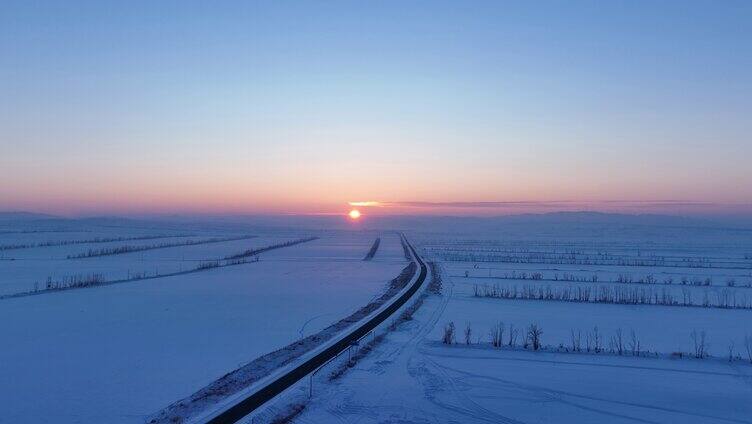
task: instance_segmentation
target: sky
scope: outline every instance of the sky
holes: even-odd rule
[[[0,3],[0,209],[66,214],[210,213],[243,214],[340,214],[356,205],[365,213],[463,214],[480,215],[582,209],[643,213],[752,213],[752,24],[752,2],[640,1],[447,2],[437,1],[194,2],[10,1]]]

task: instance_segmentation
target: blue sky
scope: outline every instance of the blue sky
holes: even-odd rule
[[[612,200],[636,202],[678,200],[703,204],[702,211],[749,211],[752,200],[752,172],[749,165],[752,99],[752,2],[201,2],[59,2],[4,2],[0,8],[0,132],[3,153],[0,157],[0,209],[23,209],[74,214],[100,212],[286,212],[335,213],[354,200],[401,203],[504,202],[571,202],[598,209]]]

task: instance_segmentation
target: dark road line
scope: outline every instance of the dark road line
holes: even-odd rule
[[[418,255],[414,247],[408,243],[414,259],[420,267],[418,278],[406,291],[378,314],[352,331],[337,342],[293,369],[223,411],[206,422],[213,424],[234,423],[246,416],[329,361],[385,321],[401,307],[407,303],[410,299],[421,287],[427,275],[427,267]]]

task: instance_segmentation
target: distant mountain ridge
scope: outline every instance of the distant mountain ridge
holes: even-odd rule
[[[43,225],[75,223],[96,226],[113,226],[143,224],[164,224],[169,223],[194,225],[217,224],[221,226],[248,225],[263,227],[355,230],[360,229],[381,229],[416,230],[431,227],[458,227],[470,226],[489,229],[521,224],[543,225],[548,226],[561,224],[595,226],[603,225],[616,226],[622,225],[637,226],[735,228],[747,230],[752,228],[752,217],[694,217],[658,214],[634,214],[591,211],[568,211],[490,216],[394,215],[371,215],[366,208],[361,223],[353,223],[343,215],[208,215],[184,214],[145,216],[120,216],[114,215],[68,218],[49,214],[24,211],[0,211],[0,223],[37,223]]]
[[[23,211],[0,211],[0,221],[21,221],[40,220],[57,219],[61,219],[61,217],[53,215],[40,213],[31,212]]]
[[[594,211],[562,211],[537,214],[524,214],[495,217],[501,221],[547,222],[605,224],[617,224],[621,223],[628,224],[659,225],[707,225],[712,222],[703,218],[658,214],[636,214],[610,213]]]

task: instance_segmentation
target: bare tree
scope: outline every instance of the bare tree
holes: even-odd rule
[[[495,324],[490,333],[491,336],[492,346],[498,348],[502,346],[503,342],[503,337],[505,328],[503,322],[499,322]]]
[[[571,333],[571,343],[572,351],[579,352],[581,351],[581,332],[579,329],[575,334],[575,332],[572,328]]]
[[[444,330],[443,338],[442,340],[444,344],[452,345],[455,341],[455,326],[453,322],[449,322],[449,323],[445,325]]]
[[[509,335],[508,344],[511,348],[512,347],[516,346],[519,330],[515,328],[513,324],[509,324]]]
[[[693,330],[690,335],[694,345],[694,349],[695,357],[699,359],[703,358],[707,355],[706,350],[707,350],[706,335],[705,331],[697,332],[697,330]]]
[[[729,362],[732,362],[734,357],[733,356],[734,352],[735,344],[733,340],[732,339],[729,343],[728,350],[728,358]]]
[[[635,329],[632,329],[630,335],[629,348],[633,356],[638,356],[640,353],[640,342],[634,330]]]
[[[586,334],[586,351],[589,352],[591,351],[592,347],[592,339],[591,334],[592,333],[588,332]]]
[[[617,328],[615,336],[612,339],[612,343],[613,349],[619,355],[623,355],[624,351],[624,343],[623,332],[621,328]]]
[[[528,328],[527,335],[527,339],[532,347],[535,351],[539,350],[541,346],[541,337],[543,333],[542,328],[537,324],[531,324]]]
[[[466,345],[470,345],[471,343],[471,341],[472,331],[470,322],[467,322],[466,327],[464,331],[465,341]]]
[[[602,342],[603,344],[602,336],[599,332],[599,330],[597,326],[595,326],[593,332],[593,339],[592,337],[593,344],[593,348],[596,353],[600,353],[602,350]]]

